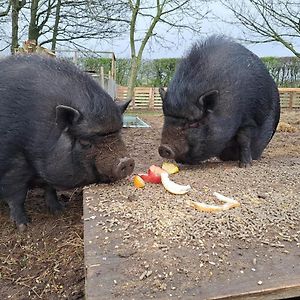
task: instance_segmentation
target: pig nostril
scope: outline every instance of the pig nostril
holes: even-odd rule
[[[119,162],[113,170],[113,174],[116,179],[120,179],[125,177],[131,174],[133,171],[135,164],[133,159],[131,158],[125,158],[127,157],[119,159]]]
[[[158,150],[160,155],[161,156],[165,158],[171,159],[175,158],[175,154],[173,150],[167,145],[161,145]]]

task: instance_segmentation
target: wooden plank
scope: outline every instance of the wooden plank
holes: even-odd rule
[[[299,110],[300,106],[300,93],[295,93],[295,95],[293,101],[293,108],[298,108]]]
[[[284,95],[280,97],[280,104],[281,108],[288,108],[289,106],[289,95],[287,94],[288,95]]]
[[[275,286],[271,288],[256,290],[248,292],[243,292],[236,294],[226,295],[218,297],[211,298],[211,300],[244,300],[242,299],[248,300],[252,299],[263,300],[284,299],[288,299],[293,297],[297,297],[297,299],[300,294],[300,285],[299,281],[295,283],[286,284],[285,286],[280,286],[280,281],[278,284],[279,286]],[[294,280],[290,278],[289,277],[288,281]]]
[[[124,268],[130,260],[133,268],[137,268],[141,262],[133,260],[130,253],[120,254],[119,250],[124,238],[124,229],[121,223],[114,224],[114,230],[110,232],[101,229],[102,224],[108,224],[111,220],[113,216],[108,216],[94,209],[98,207],[99,203],[96,190],[102,188],[95,186],[84,189],[84,242],[86,277],[86,300],[107,299],[119,299],[116,289],[118,284],[128,285],[133,284],[125,275]],[[184,299],[238,300],[259,299],[263,300],[280,299],[284,299],[300,296],[300,276],[299,251],[297,248],[293,253],[292,248],[288,255],[284,253],[278,253],[273,258],[271,264],[261,262],[259,266],[255,272],[249,272],[238,276],[233,273],[229,273],[222,276],[218,275],[210,280],[203,278],[203,283],[192,288],[180,290],[179,288],[175,291]],[[133,293],[130,298],[124,297],[120,295],[121,299],[140,299],[138,294]],[[161,296],[154,295],[156,299],[166,299],[169,295]],[[262,280],[262,285],[258,284],[258,280]]]
[[[289,106],[288,104],[289,109],[292,109],[293,107],[293,103],[295,92],[290,92],[289,102]]]
[[[278,88],[279,92],[282,93],[289,92],[293,92],[300,93],[300,88],[280,88],[282,87]]]

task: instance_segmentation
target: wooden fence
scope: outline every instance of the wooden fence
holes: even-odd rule
[[[161,109],[162,107],[162,102],[159,93],[159,88],[147,87],[136,87],[134,90],[134,96],[131,103],[130,104],[129,108],[136,109]],[[127,87],[119,86],[118,85],[117,92],[117,98],[121,100],[125,100],[127,96]]]
[[[279,88],[280,98],[280,103],[282,108],[287,108],[291,109],[293,108],[300,109],[300,88]]]
[[[162,109],[162,102],[159,93],[159,88],[149,87],[136,87],[134,91],[134,96],[130,105],[129,108],[136,109]],[[292,109],[293,108],[300,109],[300,88],[279,88],[281,108],[288,108]],[[121,100],[125,100],[127,96],[127,87],[118,86],[117,91],[117,98]]]

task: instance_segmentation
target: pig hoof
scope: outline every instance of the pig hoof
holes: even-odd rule
[[[239,165],[240,168],[248,168],[252,166],[252,162],[247,163],[243,162],[240,162]]]
[[[54,215],[58,215],[62,213],[65,209],[65,204],[61,202],[56,202],[58,203],[53,204],[50,206],[48,206],[48,209],[50,213]]]
[[[27,225],[29,221],[27,216],[26,215],[22,215],[17,217],[13,215],[11,215],[10,218],[11,222],[15,223],[17,227],[21,226],[21,227],[25,226]],[[22,226],[20,225],[22,225],[24,226]]]
[[[23,232],[26,231],[27,227],[27,225],[25,224],[19,224],[17,225],[19,232]]]

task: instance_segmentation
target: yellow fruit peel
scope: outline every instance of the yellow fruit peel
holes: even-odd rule
[[[162,165],[162,169],[166,171],[167,172],[169,173],[167,174],[174,174],[179,172],[179,170],[178,166],[172,163],[164,162]]]

